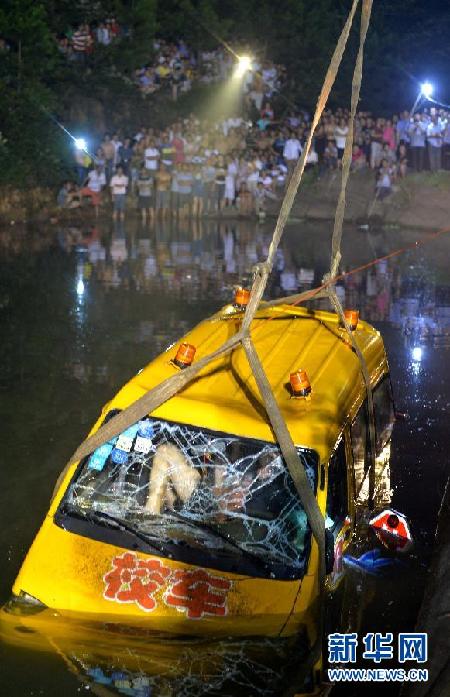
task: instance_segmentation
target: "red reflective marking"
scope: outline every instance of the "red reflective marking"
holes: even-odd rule
[[[191,619],[198,619],[206,615],[223,616],[227,613],[226,599],[232,584],[228,579],[216,577],[203,570],[197,570],[189,571],[179,570],[174,572],[172,584],[165,597],[166,604],[186,612],[187,617]]]
[[[202,569],[190,570],[177,570],[173,572],[156,559],[147,560],[139,559],[136,554],[128,552],[112,558],[112,569],[104,575],[105,589],[103,594],[105,599],[122,603],[135,603],[145,611],[150,612],[158,606],[153,594],[166,585],[165,604],[185,612],[189,619],[201,619],[204,615],[223,616],[227,613],[227,594],[233,583],[227,579],[212,575]]]
[[[164,584],[170,574],[170,569],[166,567],[158,560],[142,560],[132,553],[125,553],[112,559],[113,569],[103,576],[106,586],[104,593],[105,599],[125,603],[135,602],[140,608],[146,611],[153,611],[157,604],[152,594]]]

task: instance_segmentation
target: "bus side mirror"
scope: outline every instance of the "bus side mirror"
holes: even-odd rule
[[[394,552],[406,552],[412,547],[413,541],[408,520],[404,515],[392,509],[385,509],[372,517],[369,522],[369,526],[383,546]]]
[[[325,571],[327,575],[333,573],[335,559],[334,550],[335,542],[333,534],[331,530],[325,529]]]

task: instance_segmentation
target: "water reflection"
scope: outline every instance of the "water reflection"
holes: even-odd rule
[[[60,619],[55,613],[46,617],[37,615],[24,622],[21,618],[2,611],[0,615],[0,628],[3,639],[13,646],[46,653],[56,653],[64,662],[68,668],[86,688],[99,695],[127,695],[131,697],[190,697],[240,695],[259,697],[274,697],[304,678],[298,670],[306,654],[306,646],[302,638],[289,639],[267,638],[233,639],[176,638],[118,625],[83,624]],[[305,683],[306,688],[310,683],[309,674]]]
[[[158,226],[148,229],[125,228],[124,222],[116,222],[113,227],[63,228],[58,231],[58,243],[66,253],[75,252],[77,256],[77,295],[83,296],[87,284],[101,284],[106,290],[117,289],[147,293],[171,294],[189,305],[208,294],[218,300],[228,301],[232,285],[249,282],[253,265],[266,257],[272,234],[271,228],[242,223],[234,224],[194,221],[187,227]],[[450,287],[435,281],[420,264],[412,265],[397,259],[381,261],[366,271],[346,274],[336,287],[342,304],[347,307],[359,307],[362,317],[371,322],[388,322],[402,330],[406,345],[416,347],[426,343],[447,345],[450,335]],[[267,295],[275,298],[309,289],[321,283],[321,269],[313,255],[303,255],[300,263],[297,251],[285,240],[280,246]],[[328,309],[328,301],[322,300],[318,305]],[[351,268],[348,264],[345,271],[350,272]],[[315,266],[305,266],[308,261]]]
[[[45,236],[9,229],[0,231],[0,248],[5,257],[39,252],[53,245],[55,240],[62,251],[76,257],[75,292],[81,299],[90,285],[100,285],[107,290],[119,289],[182,298],[185,304],[194,303],[209,293],[213,299],[227,301],[232,285],[249,282],[253,265],[266,258],[272,235],[272,226],[246,222],[188,221],[185,226],[167,224],[141,228],[117,221],[111,224],[82,227],[69,226],[52,230]],[[437,279],[416,255],[407,254],[390,260],[383,260],[367,270],[346,276],[337,283],[337,292],[345,307],[359,307],[362,317],[372,322],[388,321],[394,326],[400,328],[408,345],[447,345],[450,334],[450,286]],[[319,284],[325,270],[322,243],[297,246],[287,233],[279,248],[267,295],[276,297],[308,289]],[[396,245],[385,237],[375,244],[367,233],[358,232],[359,243],[344,256],[347,272],[360,261],[364,249],[364,262],[391,251]],[[297,237],[303,240],[304,230],[297,230]],[[325,299],[322,304],[329,308]]]

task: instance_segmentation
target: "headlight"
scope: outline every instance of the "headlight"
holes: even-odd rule
[[[12,614],[23,615],[29,615],[36,614],[48,608],[38,599],[24,591],[22,589],[18,595],[12,595],[8,602],[4,607],[5,612]]]

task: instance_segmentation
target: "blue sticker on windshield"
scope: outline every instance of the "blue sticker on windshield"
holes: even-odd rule
[[[137,423],[132,425],[125,430],[121,435],[122,436],[133,439],[136,435],[139,429],[139,422]]]
[[[143,420],[138,423],[138,435],[144,438],[149,438],[149,439],[153,436],[154,432],[154,427],[152,422],[147,420]]]
[[[116,464],[117,464],[121,465],[126,463],[128,458],[128,454],[126,451],[116,448],[115,447],[112,451],[111,456],[112,461]]]
[[[114,445],[108,442],[102,445],[94,451],[89,459],[88,468],[92,470],[100,471],[104,468],[106,461],[111,453],[113,449]]]

